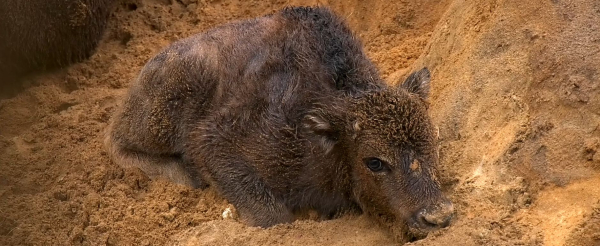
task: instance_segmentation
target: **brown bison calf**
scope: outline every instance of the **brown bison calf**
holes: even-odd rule
[[[438,159],[433,129],[426,110],[430,74],[426,68],[412,74],[401,86],[393,87],[386,85],[369,59],[365,56],[360,43],[340,18],[325,8],[294,7],[260,18],[228,24],[174,43],[148,62],[131,88],[107,135],[107,144],[116,163],[140,168],[152,177],[165,176],[176,182],[197,187],[212,185],[237,208],[243,220],[251,225],[266,227],[293,221],[295,212],[312,209],[326,218],[348,209],[357,208],[400,229],[402,238],[407,231],[421,235],[432,229],[447,226],[453,211],[452,205],[443,195],[435,176]]]

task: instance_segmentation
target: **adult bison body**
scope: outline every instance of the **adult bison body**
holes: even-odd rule
[[[452,212],[452,205],[443,195],[435,176],[438,159],[435,140],[425,101],[429,86],[429,71],[424,69],[412,74],[401,86],[394,87],[386,85],[371,62],[365,55],[360,44],[340,18],[324,8],[295,7],[259,18],[225,25],[174,43],[150,60],[131,87],[122,107],[114,118],[106,139],[114,160],[121,165],[139,167],[151,177],[165,176],[176,182],[198,187],[212,184],[236,207],[244,221],[251,225],[266,227],[292,221],[295,212],[313,209],[326,218],[350,208],[357,208],[399,229],[419,234],[448,225]]]
[[[0,5],[0,88],[16,80],[21,76],[29,73],[58,68],[86,59],[92,54],[104,31],[114,0],[1,0]]]

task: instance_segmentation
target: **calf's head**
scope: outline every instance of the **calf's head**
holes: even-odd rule
[[[309,128],[317,136],[322,147],[331,155],[338,155],[339,159],[350,167],[350,177],[354,199],[363,210],[405,233],[409,231],[412,236],[421,237],[431,230],[448,226],[453,213],[453,205],[441,192],[439,182],[436,177],[436,168],[438,157],[434,130],[427,112],[427,99],[429,87],[429,71],[425,68],[410,75],[405,82],[396,88],[392,87],[377,91],[368,92],[356,97],[348,98],[341,102],[325,106],[314,111],[305,118],[305,127]]]

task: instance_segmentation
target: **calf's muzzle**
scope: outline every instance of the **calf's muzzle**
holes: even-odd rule
[[[444,200],[435,204],[430,205],[424,208],[417,212],[415,220],[417,224],[420,229],[429,230],[434,229],[443,228],[448,226],[454,214],[454,207],[452,203],[448,200]]]

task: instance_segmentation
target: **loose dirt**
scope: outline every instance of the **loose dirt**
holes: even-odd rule
[[[24,78],[24,89],[16,95],[0,99],[0,245],[394,245],[393,239],[364,216],[351,214],[329,221],[303,220],[267,229],[248,227],[232,219],[222,219],[223,210],[232,207],[213,190],[195,190],[160,180],[151,181],[140,171],[119,168],[110,161],[102,145],[102,134],[116,106],[143,65],[162,48],[172,42],[229,21],[260,16],[289,5],[327,5],[346,18],[389,83],[396,83],[413,70],[426,66],[432,71],[431,115],[439,129],[441,179],[444,190],[456,205],[457,214],[452,226],[409,245],[600,245],[600,3],[595,0],[491,0],[481,1],[439,0],[361,1],[322,1],[119,0],[111,17],[108,29],[95,54],[89,60],[49,74]]]

